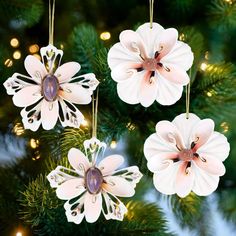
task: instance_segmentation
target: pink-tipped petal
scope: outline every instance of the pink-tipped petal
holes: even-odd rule
[[[152,28],[150,28],[150,23],[146,23],[138,27],[138,28],[136,31],[140,36],[143,40],[147,49],[148,56],[151,58],[153,58],[155,53],[156,39],[161,35],[164,30],[164,28],[160,25],[157,23],[153,22],[152,24]]]
[[[157,94],[158,87],[157,86],[157,81],[156,83],[157,78],[155,77],[151,77],[151,72],[149,71],[147,71],[144,76],[142,80],[141,81],[141,85],[139,92],[139,98],[141,105],[145,106],[143,107],[148,107],[151,105],[152,105],[156,98]]]
[[[213,157],[218,159],[221,161],[223,161],[228,157],[230,149],[230,146],[228,142],[226,137],[222,134],[218,132],[215,131],[210,137],[206,143],[200,147],[197,151],[199,155],[204,155]]]
[[[31,85],[33,86],[28,86],[23,88],[19,91],[13,96],[13,102],[16,106],[21,107],[25,107],[31,105],[35,103],[41,98],[42,98],[41,91],[41,89],[39,85]]]
[[[92,92],[89,90],[82,87],[81,85],[73,83],[66,83],[59,86],[62,88],[59,92],[59,96],[64,99],[70,102],[77,104],[89,104],[91,101],[91,96]]]
[[[31,76],[33,80],[39,84],[41,84],[42,79],[47,75],[47,71],[44,65],[35,57],[31,55],[28,55],[25,60],[24,62],[25,68],[28,74]]]
[[[111,175],[117,168],[123,164],[124,160],[124,158],[120,155],[110,155],[105,158],[99,163],[98,167],[101,171],[104,177],[106,175]]]
[[[190,47],[185,43],[178,41],[177,42],[171,51],[171,52],[164,56],[161,60],[164,65],[167,64],[173,64],[186,71],[190,69],[193,63],[193,61],[194,57]]]
[[[212,157],[208,156],[201,156],[201,159],[200,157],[198,158],[195,157],[193,161],[194,161],[198,167],[209,173],[209,174],[223,176],[225,173],[225,167],[222,162],[217,158]]]
[[[141,56],[143,58],[147,58],[147,56],[144,42],[143,41],[139,34],[131,30],[125,30],[121,32],[119,37],[120,39],[121,44],[132,53],[134,53]]]
[[[158,156],[158,155],[162,155],[162,153],[177,153],[178,150],[177,150],[175,146],[173,148],[173,145],[168,143],[155,133],[154,133],[147,138],[144,144],[144,154],[147,160],[151,159],[150,158]]]
[[[56,124],[58,118],[59,108],[58,102],[57,100],[53,102],[48,102],[44,99],[43,99],[41,107],[41,111],[42,125],[45,130],[49,130],[53,128]]]
[[[209,195],[217,189],[219,181],[219,176],[217,175],[212,175],[206,172],[200,168],[193,162],[192,168],[195,174],[195,178],[192,190],[195,193],[200,196],[205,196]]]
[[[192,130],[196,124],[200,121],[200,118],[194,114],[192,113],[189,114],[189,118],[187,120],[186,118],[186,114],[184,113],[179,115],[171,122],[178,128],[178,129],[181,134],[181,135],[183,138],[184,143],[186,148],[190,148],[191,142],[194,140],[191,140]]]
[[[189,162],[182,162],[180,165],[176,176],[175,187],[177,195],[181,197],[182,198],[186,197],[191,191],[194,181],[194,172],[193,172],[191,167],[187,167],[188,163]]]
[[[156,99],[161,105],[172,105],[178,101],[181,97],[182,96],[183,86],[169,81],[170,80],[166,80],[160,73],[156,72],[156,75],[158,78],[156,82],[157,82],[157,89],[158,87]]]
[[[136,74],[137,72],[137,68],[141,68],[142,66],[142,64],[141,63],[131,62],[123,62],[125,63],[121,63],[112,69],[111,74],[112,79],[117,82],[122,82],[130,78]]]
[[[74,178],[76,179],[71,179],[63,183],[57,188],[56,193],[58,198],[64,200],[68,200],[76,197],[83,193],[85,190],[84,184],[84,180],[79,178]]]
[[[104,177],[104,183],[102,186],[103,189],[108,192],[117,196],[124,197],[130,197],[134,195],[135,193],[134,186],[133,188],[132,184],[125,179],[121,177],[117,176],[106,176],[108,177]]]
[[[117,92],[120,98],[120,99],[129,104],[135,104],[139,103],[139,94],[141,83],[142,80],[145,74],[145,71],[143,71],[136,73],[134,76],[129,79],[125,80],[124,82],[120,83],[117,84]]]
[[[156,48],[154,49],[160,53],[158,57],[160,59],[164,57],[166,55],[171,52],[171,51],[175,45],[177,41],[178,36],[178,32],[177,30],[173,28],[171,28],[163,30],[161,36],[160,34],[160,38],[158,38],[156,44]]]
[[[206,119],[199,121],[193,129],[192,134],[192,141],[196,143],[195,149],[197,150],[200,147],[206,143],[213,133],[214,131],[214,121],[210,119]]]
[[[148,169],[152,172],[155,172],[160,171],[168,167],[169,165],[168,159],[169,160],[173,160],[177,158],[178,157],[178,153],[177,152],[173,153],[169,152],[164,153],[166,152],[162,153],[160,153],[156,155],[149,158],[147,165]]]
[[[158,122],[156,125],[156,131],[159,136],[165,141],[174,146],[176,146],[177,150],[179,149],[181,150],[185,148],[182,137],[180,133],[174,124],[168,121],[163,120],[163,121]]]
[[[54,74],[58,78],[59,82],[59,83],[63,83],[71,80],[71,79],[74,75],[78,73],[81,67],[79,63],[75,62],[70,62],[66,63],[57,68],[57,69]]]
[[[70,163],[70,164],[80,175],[84,176],[85,172],[87,171],[90,166],[90,164],[87,157],[78,149],[74,148],[71,148],[68,153],[68,159]]]
[[[160,192],[164,194],[172,194],[176,193],[175,188],[175,181],[178,168],[180,163],[178,162],[174,163],[171,161],[169,161],[169,166],[166,168],[160,171],[155,172],[153,176],[154,185],[156,189]]]
[[[99,218],[102,208],[102,198],[101,193],[94,195],[93,195],[88,192],[87,192],[85,197],[84,206],[84,211],[85,217],[87,222],[92,223],[94,223]]]
[[[116,43],[116,44],[112,46],[108,53],[107,60],[109,66],[112,70],[117,66],[125,62],[136,63],[142,63],[143,60],[142,59],[138,54],[130,53],[127,49],[123,47],[121,43]]]
[[[163,64],[163,66],[158,68],[158,72],[167,80],[173,83],[180,85],[187,85],[189,83],[190,79],[188,75],[185,70],[184,70],[177,66],[173,64]]]

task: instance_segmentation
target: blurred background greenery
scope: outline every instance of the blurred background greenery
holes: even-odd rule
[[[123,222],[108,221],[104,224],[105,219],[101,216],[97,223],[76,225],[67,222],[64,212],[63,201],[57,199],[45,176],[59,164],[67,165],[67,152],[72,147],[82,148],[83,141],[90,136],[91,120],[91,105],[78,107],[85,113],[86,121],[79,129],[63,128],[58,124],[53,130],[32,132],[23,128],[20,115],[20,109],[13,105],[11,96],[7,95],[3,85],[0,89],[0,235],[143,235],[184,235],[183,231],[175,231],[171,226],[170,219],[163,206],[162,201],[168,202],[168,208],[173,214],[175,222],[183,229],[187,229],[185,235],[220,235],[211,219],[216,210],[226,222],[231,223],[235,234],[236,216],[236,145],[236,124],[236,4],[236,0],[155,0],[154,11],[154,20],[166,28],[175,27],[179,32],[179,39],[190,44],[195,56],[191,81],[191,111],[203,118],[210,117],[216,122],[216,130],[227,136],[231,144],[231,154],[225,162],[227,172],[221,179],[219,187],[213,198],[204,198],[191,194],[183,199],[173,196],[165,197],[153,189],[151,173],[147,169],[143,151],[143,142],[152,133],[157,122],[164,119],[171,120],[177,115],[185,111],[185,96],[173,106],[164,107],[156,103],[147,109],[139,105],[132,106],[124,103],[117,97],[116,84],[110,77],[110,71],[106,60],[109,47],[118,41],[119,33],[125,29],[135,29],[141,24],[149,20],[149,0],[144,0],[85,0],[70,0],[64,1],[56,0],[55,27],[55,46],[64,50],[63,62],[77,60],[82,66],[81,73],[94,72],[100,81],[98,137],[106,142],[112,151],[118,152],[120,143],[129,164],[139,165],[144,177],[137,189],[137,195],[131,199],[123,199],[129,210]],[[0,0],[0,75],[1,84],[15,72],[25,73],[24,66],[24,59],[29,53],[39,58],[39,48],[48,44],[48,0]],[[217,207],[215,210],[210,206],[213,200]]]

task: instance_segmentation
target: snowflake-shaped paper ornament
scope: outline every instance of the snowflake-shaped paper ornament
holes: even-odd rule
[[[137,166],[133,166],[117,170],[117,169],[124,161],[123,157],[119,155],[111,155],[106,157],[97,164],[96,161],[99,154],[105,150],[106,144],[93,137],[92,139],[84,141],[85,155],[79,150],[75,148],[71,148],[68,154],[68,159],[74,170],[59,166],[47,176],[50,183],[51,187],[56,188],[56,192],[58,199],[67,200],[64,206],[66,211],[67,221],[80,224],[84,217],[88,223],[96,222],[102,212],[106,219],[123,220],[124,214],[128,212],[126,206],[116,197],[132,197],[135,193],[135,186],[140,180],[142,176]]]
[[[150,28],[150,23],[145,23],[139,27],[136,31],[128,30],[121,32],[120,37],[120,42],[115,44],[110,50],[108,54],[108,63],[111,70],[111,76],[117,83],[117,91],[120,99],[129,104],[136,104],[140,103],[145,107],[149,107],[155,100],[163,105],[171,105],[178,101],[182,94],[183,86],[189,84],[189,77],[186,71],[189,70],[193,62],[193,54],[190,47],[185,43],[178,40],[178,34],[177,30],[173,28],[165,29],[160,25],[156,23],[152,23],[152,28]]]
[[[80,64],[76,62],[70,62],[60,65],[60,62],[63,55],[63,51],[58,49],[52,45],[49,45],[40,49],[42,61],[31,55],[27,56],[24,63],[28,76],[16,73],[5,81],[4,85],[9,95],[13,95],[13,102],[16,106],[25,108],[21,111],[22,120],[25,128],[35,131],[38,129],[41,123],[43,128],[47,130],[52,129],[55,125],[58,119],[58,117],[63,126],[79,127],[84,118],[82,114],[73,104],[89,104],[91,101],[91,95],[99,83],[94,74],[90,73],[74,77],[80,70]]]
[[[190,113],[188,120],[185,113],[178,116],[171,122],[163,120],[157,123],[155,133],[148,137],[144,145],[144,153],[147,160],[148,169],[155,174],[153,176],[154,185],[159,192],[166,194],[173,194],[177,193],[180,197],[185,197],[192,191],[200,196],[205,196],[210,194],[217,189],[219,181],[219,177],[225,174],[225,168],[222,162],[228,157],[230,149],[229,143],[227,141],[226,137],[218,132],[214,131],[214,122],[210,119],[204,119],[202,120],[194,114]]]

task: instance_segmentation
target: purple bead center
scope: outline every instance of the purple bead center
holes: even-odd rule
[[[42,94],[46,100],[50,102],[55,101],[58,95],[59,87],[59,83],[57,77],[51,74],[47,74],[43,79],[42,84]]]
[[[103,181],[103,176],[101,172],[98,168],[93,167],[89,169],[88,170],[85,175],[85,184],[87,189],[91,194],[95,194],[99,192],[101,189]]]

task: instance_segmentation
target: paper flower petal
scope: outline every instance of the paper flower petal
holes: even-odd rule
[[[49,130],[53,128],[56,124],[58,118],[59,108],[58,102],[57,100],[53,102],[47,102],[44,98],[41,105],[41,113],[42,121],[42,125],[45,130]]]
[[[57,69],[54,74],[58,79],[60,83],[68,82],[72,77],[78,73],[81,68],[80,64],[76,62],[68,62],[66,63],[65,63],[59,67]]]
[[[88,192],[87,191],[85,198],[84,205],[85,217],[87,222],[91,223],[95,222],[99,218],[102,208],[102,198],[101,193],[94,195],[93,195]]]
[[[104,176],[113,174],[114,171],[123,164],[124,160],[124,158],[120,155],[110,155],[105,158],[99,163],[98,167],[101,171],[103,175]]]
[[[38,85],[31,85],[23,88],[19,91],[13,96],[13,102],[16,106],[21,107],[25,107],[31,105],[35,103],[42,98],[41,91],[41,87]]]
[[[73,178],[75,179],[71,179],[63,183],[57,188],[56,193],[58,198],[64,200],[68,200],[76,197],[80,195],[85,191],[84,184],[84,180],[79,178]]]
[[[25,60],[24,62],[25,68],[26,69],[28,73],[31,77],[36,83],[40,84],[42,79],[47,75],[47,71],[45,67],[40,61],[40,60],[35,57],[31,55],[28,55]]]
[[[68,159],[69,161],[71,166],[82,176],[84,176],[86,171],[87,171],[90,166],[90,164],[87,157],[78,149],[74,148],[71,148],[68,153]]]

